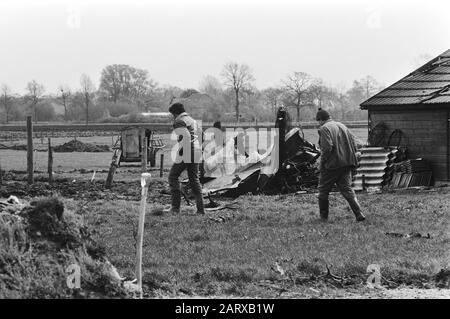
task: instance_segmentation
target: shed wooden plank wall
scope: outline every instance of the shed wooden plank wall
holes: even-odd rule
[[[369,110],[369,115],[371,119],[371,127],[374,127],[378,122],[383,122],[387,125],[386,140],[395,129],[400,129],[403,134],[401,142],[401,146],[407,146],[408,152],[410,158],[423,158],[431,162],[433,171],[434,181],[444,181],[448,180],[448,163],[447,150],[449,142],[447,135],[447,124],[448,126],[447,110],[388,110],[379,111]]]

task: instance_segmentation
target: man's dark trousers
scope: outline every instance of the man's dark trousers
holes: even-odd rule
[[[344,167],[342,168],[327,170],[323,169],[320,173],[319,180],[319,184],[318,188],[319,192],[318,198],[319,198],[320,213],[322,218],[324,219],[328,218],[328,197],[332,188],[336,183],[338,189],[343,196],[348,202],[353,212],[358,219],[361,215],[361,209],[356,197],[355,193],[351,186],[352,180],[352,167]]]
[[[174,163],[170,170],[168,180],[172,195],[172,208],[176,209],[180,209],[181,201],[181,194],[179,178],[182,172],[186,169],[188,174],[189,182],[190,184],[196,199],[197,213],[204,213],[204,206],[202,194],[202,189],[199,178],[199,163],[186,163],[182,162],[180,163]]]

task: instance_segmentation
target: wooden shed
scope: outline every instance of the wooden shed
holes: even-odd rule
[[[423,158],[431,164],[434,180],[438,182],[450,181],[450,66],[450,50],[446,51],[392,85],[373,96],[361,104],[361,109],[368,110],[369,126],[369,143],[373,146],[403,146],[407,148],[408,158]],[[384,138],[372,139],[376,132],[384,134]]]

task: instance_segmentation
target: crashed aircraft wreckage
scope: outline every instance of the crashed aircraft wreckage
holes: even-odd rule
[[[236,197],[243,194],[250,193],[256,194],[261,193],[267,194],[296,192],[318,187],[318,171],[315,165],[320,153],[317,147],[304,139],[302,132],[299,128],[288,129],[285,109],[279,109],[275,128],[258,132],[254,129],[235,132],[227,132],[225,141],[221,145],[217,143],[207,144],[217,152],[213,153],[206,147],[204,151],[204,164],[203,191],[207,194],[221,194],[227,197]],[[260,144],[266,144],[262,148]]]

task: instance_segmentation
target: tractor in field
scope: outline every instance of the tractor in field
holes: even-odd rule
[[[111,185],[113,176],[117,167],[119,167],[122,162],[131,163],[142,163],[146,160],[145,167],[149,162],[151,167],[155,167],[157,152],[166,146],[161,138],[156,138],[153,131],[142,127],[130,126],[122,129],[113,147],[113,153],[112,160],[106,184],[108,187]]]

